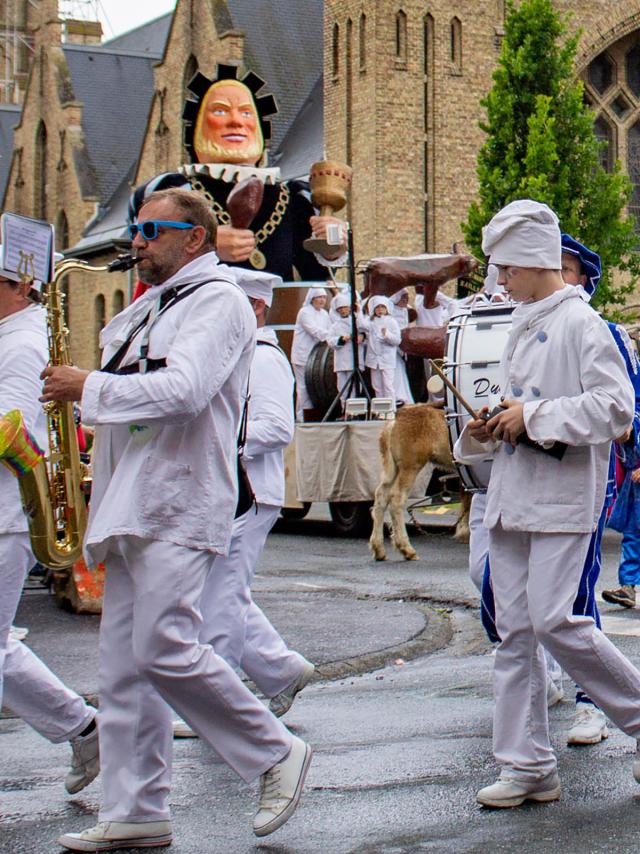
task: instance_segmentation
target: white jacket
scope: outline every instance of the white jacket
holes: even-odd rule
[[[350,341],[339,345],[339,339],[344,336],[351,335],[352,331],[352,323],[351,316],[344,318],[339,316],[332,322],[327,340],[327,344],[334,352],[334,371],[349,371],[353,370],[353,364],[352,345]],[[360,369],[364,366],[364,344],[358,345],[358,360]],[[356,325],[359,333],[364,332],[361,314],[356,317]]]
[[[21,410],[28,428],[42,449],[48,453],[46,416],[38,399],[42,392],[41,373],[48,361],[47,331],[45,310],[39,306],[33,305],[0,320],[0,416],[13,409]],[[0,534],[28,531],[27,520],[22,508],[17,478],[4,465],[0,465]]]
[[[301,308],[297,316],[294,331],[291,354],[291,362],[295,365],[305,366],[313,348],[319,341],[325,341],[329,333],[331,322],[327,311],[323,309],[317,309],[312,305],[306,305]]]
[[[395,369],[396,361],[396,349],[401,340],[401,333],[397,322],[389,314],[381,317],[368,318],[366,325],[367,334],[366,355],[365,363],[367,367],[378,369]],[[386,336],[382,333],[386,329]]]
[[[154,287],[119,314],[103,331],[103,365],[112,357],[132,324],[154,304],[161,293],[174,285],[209,282],[159,316],[152,328],[149,343],[149,358],[167,358],[167,367],[150,373],[120,376],[94,371],[86,379],[82,400],[83,422],[97,426],[93,459],[93,488],[85,552],[92,565],[105,558],[110,537],[132,535],[220,553],[227,552],[237,498],[237,433],[255,345],[255,316],[245,295],[226,268],[218,264],[213,251],[191,262],[164,284]],[[140,335],[131,344],[123,365],[137,361]]]
[[[417,315],[416,325],[422,327],[440,327],[447,324],[450,318],[455,312],[458,305],[458,301],[438,290],[436,297],[436,305],[431,308],[424,308],[424,296],[421,294],[416,295],[415,302],[415,307]]]
[[[263,328],[258,329],[255,353],[252,361],[250,377],[250,396],[248,410],[247,439],[244,454],[247,472],[258,504],[283,506],[285,493],[284,450],[292,441],[295,427],[293,405],[293,391],[294,381],[290,365],[283,352],[270,345],[279,343],[273,329]]]
[[[513,313],[513,325],[501,363],[501,387],[504,398],[523,402],[527,435],[539,442],[561,441],[569,445],[562,461],[520,445],[514,450],[504,442],[481,444],[473,440],[465,428],[454,448],[457,461],[473,463],[494,454],[484,524],[492,529],[499,521],[505,530],[549,532],[590,532],[595,530],[604,501],[611,441],[624,433],[632,421],[634,413],[634,393],[622,358],[605,322],[580,297],[577,288],[568,285],[545,299],[534,303],[519,305]]]

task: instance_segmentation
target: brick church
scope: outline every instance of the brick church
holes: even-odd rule
[[[294,0],[178,0],[175,11],[105,43],[98,22],[59,19],[57,0],[0,0],[0,66],[5,69],[0,87],[0,185],[4,192],[4,208],[55,222],[59,250],[97,266],[127,248],[125,228],[130,188],[155,174],[173,170],[186,161],[182,140],[181,112],[188,80],[197,69],[210,76],[218,62],[244,63],[262,76],[281,107],[274,125],[270,164],[279,166],[285,178],[300,177],[322,154],[349,162],[355,170],[348,215],[354,226],[357,257],[446,251],[462,237],[459,226],[476,191],[475,161],[482,140],[480,99],[488,90],[503,34],[504,0]],[[560,11],[574,11],[573,23],[583,30],[577,59],[587,98],[596,113],[596,133],[608,143],[602,156],[609,169],[619,159],[634,183],[632,209],[640,214],[640,0],[555,0]],[[129,299],[134,281],[125,275],[76,273],[68,279],[68,316],[75,362],[88,368],[98,363],[98,331]]]

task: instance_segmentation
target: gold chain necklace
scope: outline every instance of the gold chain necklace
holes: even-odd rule
[[[257,247],[273,234],[282,221],[287,209],[290,199],[290,191],[286,183],[282,183],[278,199],[274,209],[268,221],[255,233],[256,245],[248,260],[255,269],[265,269],[267,261],[265,255]],[[231,225],[230,215],[206,188],[201,181],[191,178],[190,182],[193,188],[204,196],[212,208],[220,225]]]

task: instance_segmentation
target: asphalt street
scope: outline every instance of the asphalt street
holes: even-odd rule
[[[387,563],[374,563],[364,541],[335,537],[322,508],[305,521],[281,523],[271,536],[255,584],[256,597],[290,644],[319,665],[319,679],[304,691],[284,721],[312,744],[315,754],[300,809],[284,828],[260,842],[249,829],[256,802],[256,786],[246,786],[200,741],[175,742],[172,807],[175,842],[169,850],[177,854],[411,854],[415,852],[608,852],[636,852],[640,825],[640,789],[630,774],[634,742],[612,726],[605,743],[587,748],[567,748],[565,737],[573,712],[569,679],[564,679],[567,698],[550,712],[553,741],[559,757],[563,794],[560,802],[502,811],[485,811],[475,803],[475,791],[497,776],[491,752],[491,650],[480,628],[476,612],[477,596],[466,575],[466,546],[453,541],[447,529],[413,537],[421,560],[407,563],[391,552]],[[66,796],[62,784],[68,759],[67,745],[50,745],[7,711],[0,724],[0,854],[46,854],[60,851],[54,840],[63,832],[92,825],[100,796],[99,780],[75,797]],[[98,618],[66,614],[58,610],[44,591],[26,590],[17,622],[30,628],[28,641],[69,684],[89,697],[96,695]],[[618,646],[640,666],[640,613],[603,605],[604,626]],[[602,586],[615,584],[619,545],[617,535],[606,534]]]

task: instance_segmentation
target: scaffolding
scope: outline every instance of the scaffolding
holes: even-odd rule
[[[38,0],[3,0],[0,4],[1,20],[0,29],[0,102],[15,104],[21,103],[31,60],[34,52],[34,41],[32,33],[32,23],[38,8]]]

